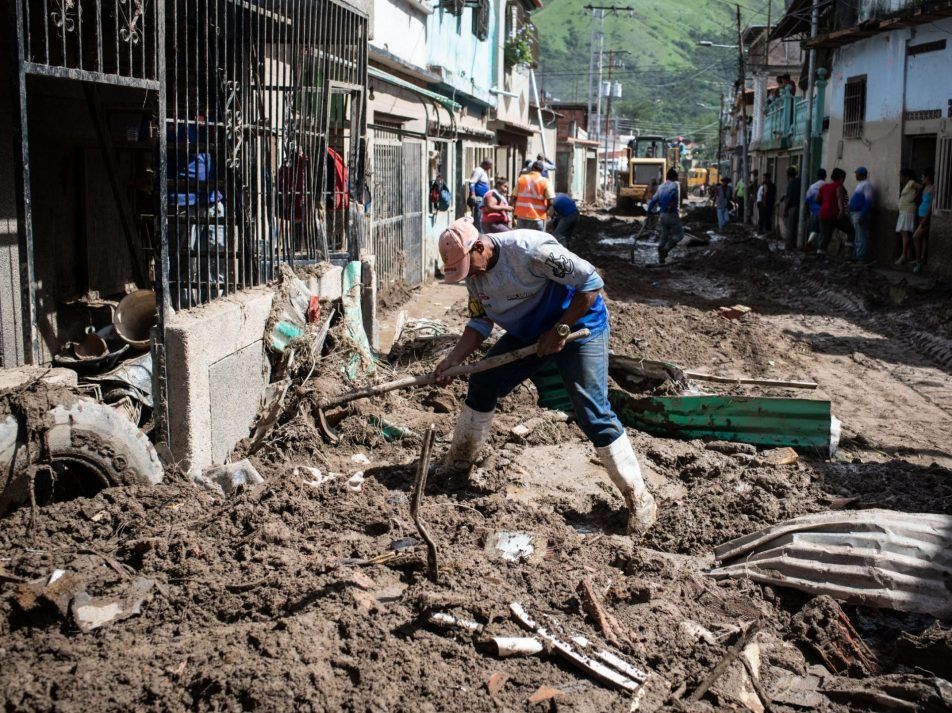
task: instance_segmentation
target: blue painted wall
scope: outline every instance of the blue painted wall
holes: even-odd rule
[[[496,98],[489,90],[494,86],[495,67],[494,52],[497,45],[496,36],[497,19],[495,9],[489,13],[490,30],[488,38],[483,41],[478,40],[473,32],[472,8],[465,8],[460,16],[454,15],[439,7],[427,19],[427,33],[428,65],[432,67],[442,67],[444,71],[444,84],[435,88],[452,96],[453,91],[467,96],[487,105],[495,106]],[[457,100],[465,100],[466,97],[457,97]]]

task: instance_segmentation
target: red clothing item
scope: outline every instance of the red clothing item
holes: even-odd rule
[[[834,220],[844,215],[848,198],[842,182],[830,182],[822,185],[819,190],[818,201],[820,205],[819,218],[822,220]]]

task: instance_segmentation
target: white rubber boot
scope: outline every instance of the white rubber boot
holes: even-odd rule
[[[460,472],[467,473],[472,467],[480,449],[486,442],[490,434],[494,412],[478,412],[464,404],[457,421],[454,432],[452,443],[438,470],[438,474],[447,475]]]
[[[641,469],[627,434],[623,434],[609,445],[595,450],[613,482],[623,495],[629,513],[627,530],[629,534],[641,534],[647,531],[655,522],[657,515],[657,508],[654,498],[647,489],[641,473]]]

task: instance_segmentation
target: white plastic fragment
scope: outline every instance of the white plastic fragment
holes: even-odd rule
[[[435,612],[430,614],[429,618],[429,622],[445,628],[458,628],[477,633],[483,630],[483,626],[474,621],[458,618],[444,612]]]
[[[535,536],[532,532],[518,531],[501,531],[493,533],[487,547],[495,551],[505,560],[513,562],[528,560],[536,550],[534,542]]]
[[[351,456],[351,460],[355,463],[361,465],[369,465],[370,461],[367,456],[361,453],[356,453]]]
[[[363,471],[358,471],[350,477],[346,484],[349,491],[356,493],[360,493],[365,479]]]
[[[296,476],[303,476],[303,485],[313,488],[317,488],[326,483],[334,480],[336,474],[330,474],[324,475],[320,469],[311,466],[302,465],[294,467],[293,474]]]
[[[493,637],[492,641],[496,648],[497,655],[501,657],[520,656],[528,656],[538,654],[544,650],[544,645],[538,638],[532,637]]]
[[[47,587],[51,585],[62,577],[66,572],[66,570],[60,569],[55,569],[51,574],[47,583]]]
[[[712,632],[697,622],[688,619],[680,622],[679,629],[686,637],[695,641],[702,640],[709,644],[716,644],[717,640]]]

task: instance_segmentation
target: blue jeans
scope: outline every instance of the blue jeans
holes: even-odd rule
[[[850,212],[851,220],[854,230],[854,242],[853,257],[860,262],[865,262],[869,260],[869,251],[868,226],[859,212]]]
[[[723,229],[725,225],[729,222],[729,208],[725,206],[716,208],[717,214],[718,228]]]
[[[579,214],[577,213],[571,215],[557,218],[557,222],[552,234],[563,246],[567,246],[574,232],[576,226],[579,220]]]
[[[684,236],[684,230],[679,216],[677,212],[664,212],[659,215],[658,226],[659,242],[658,247],[659,253],[666,254],[682,240]]]
[[[549,360],[554,360],[571,399],[579,426],[595,447],[605,447],[625,433],[608,400],[608,364],[610,332],[608,328],[583,344],[571,342],[559,353],[541,358],[534,355],[512,363],[470,376],[466,405],[478,412],[489,412],[494,410],[499,399],[509,394],[521,383],[529,378]],[[487,357],[510,352],[527,344],[506,333],[502,336],[488,353]]]
[[[482,209],[484,197],[474,196],[475,204],[472,209],[474,226],[476,227],[477,231],[482,232],[481,217],[482,219]]]

